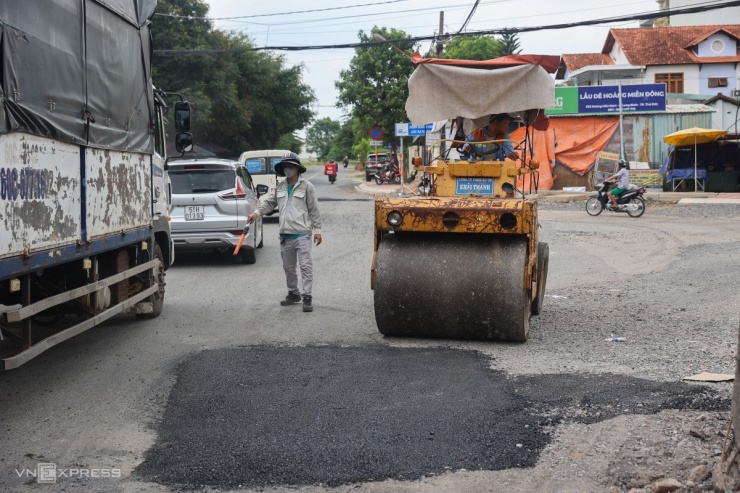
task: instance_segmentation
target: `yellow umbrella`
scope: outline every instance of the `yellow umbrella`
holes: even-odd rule
[[[685,146],[693,144],[695,148],[694,152],[695,160],[694,172],[695,180],[695,186],[694,190],[697,191],[697,144],[712,142],[725,135],[728,131],[719,129],[707,129],[696,127],[685,129],[667,135],[662,139],[667,143],[676,146]]]

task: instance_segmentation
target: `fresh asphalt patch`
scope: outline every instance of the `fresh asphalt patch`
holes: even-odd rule
[[[412,480],[453,470],[494,470],[533,467],[557,424],[568,422],[592,423],[622,414],[652,414],[664,409],[729,410],[730,402],[717,396],[705,386],[680,382],[662,383],[616,375],[546,375],[515,377],[490,369],[490,359],[478,352],[449,349],[323,346],[319,347],[254,347],[204,351],[182,362],[162,419],[157,428],[158,439],[135,472],[141,479],[184,488],[334,485],[387,479]]]

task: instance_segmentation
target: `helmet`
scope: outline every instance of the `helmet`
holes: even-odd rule
[[[627,166],[625,161],[623,159],[619,159],[618,162],[619,167],[625,167]]]
[[[277,175],[280,176],[285,176],[284,171],[284,166],[287,164],[297,166],[299,174],[305,172],[306,168],[302,165],[298,156],[294,153],[289,151],[284,153],[279,162],[275,164],[274,168]]]
[[[333,160],[328,161],[331,163],[335,163],[335,160],[331,159]]]

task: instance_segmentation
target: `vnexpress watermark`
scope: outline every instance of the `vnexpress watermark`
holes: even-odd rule
[[[55,483],[62,478],[120,478],[122,474],[121,469],[117,468],[85,468],[81,467],[73,468],[58,468],[55,463],[38,463],[36,469],[14,469],[19,478],[35,478],[38,483],[46,484]]]

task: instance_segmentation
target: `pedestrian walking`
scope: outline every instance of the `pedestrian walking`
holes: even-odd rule
[[[321,220],[316,193],[314,186],[301,175],[307,170],[294,152],[286,152],[274,168],[277,175],[287,177],[262,201],[258,210],[248,216],[248,221],[255,221],[258,215],[264,215],[272,211],[277,207],[279,211],[279,234],[282,261],[289,294],[279,303],[283,306],[289,306],[303,302],[303,312],[312,312],[313,267],[311,254],[312,238],[316,246],[322,243]],[[302,294],[298,287],[298,267],[300,271],[302,283]]]

